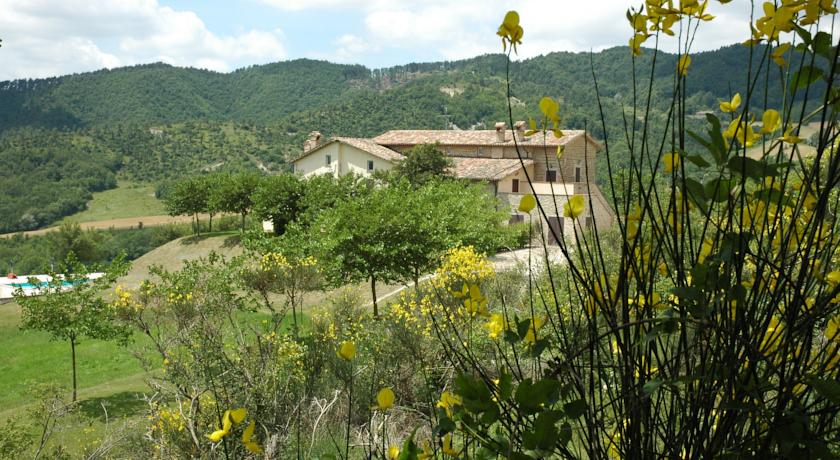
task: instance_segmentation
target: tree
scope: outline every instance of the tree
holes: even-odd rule
[[[459,246],[471,246],[481,253],[493,253],[499,248],[512,246],[516,238],[515,229],[505,224],[508,217],[506,212],[499,210],[497,200],[487,193],[484,186],[463,181],[439,180],[430,180],[423,186],[412,191],[405,185],[401,185],[405,201],[400,218],[411,224],[411,236],[403,245],[404,262],[398,266],[401,268],[400,279],[404,281],[412,280],[417,286],[421,274],[431,272],[438,263],[440,258],[448,249]]]
[[[63,261],[67,258],[68,254],[73,253],[82,263],[90,263],[100,259],[100,254],[99,241],[101,241],[101,235],[91,231],[87,232],[83,231],[78,223],[65,223],[60,226],[58,231],[52,232],[47,235],[47,239],[51,250],[51,256],[53,260]]]
[[[199,177],[194,177],[177,182],[166,196],[164,202],[166,208],[169,215],[192,215],[194,222],[194,228],[196,232],[200,234],[199,221],[199,214],[207,210],[208,197],[206,185],[204,179]]]
[[[46,331],[53,340],[64,340],[70,342],[72,375],[72,400],[76,402],[77,394],[76,347],[83,338],[102,340],[114,340],[124,345],[131,336],[128,327],[117,320],[115,311],[101,294],[113,285],[119,277],[127,272],[128,264],[124,262],[123,257],[119,257],[106,267],[104,276],[96,279],[88,279],[89,269],[70,253],[60,267],[63,274],[53,273],[51,281],[41,288],[40,295],[28,296],[20,289],[14,294],[21,308],[23,329]]]
[[[260,182],[260,176],[253,173],[239,173],[225,176],[219,185],[221,211],[236,213],[241,215],[241,228],[243,232],[245,228],[245,220],[253,206],[252,195]]]
[[[282,235],[285,231],[287,225],[296,220],[301,210],[300,203],[302,192],[302,184],[296,176],[287,173],[275,176],[271,176],[263,178],[252,195],[253,209],[254,214],[263,220],[267,220],[272,222],[275,235]]]
[[[403,247],[411,237],[411,223],[404,220],[403,210],[405,202],[404,190],[394,187],[385,187],[373,191],[367,196],[345,202],[334,208],[323,212],[310,228],[311,239],[322,239],[320,260],[332,262],[327,265],[327,275],[334,285],[341,285],[351,282],[370,281],[375,316],[379,317],[376,290],[376,281],[391,282],[399,280],[404,256]]]
[[[405,152],[405,159],[396,164],[393,170],[396,176],[406,178],[413,186],[420,186],[433,179],[451,175],[449,169],[453,163],[439,148],[439,144],[423,144],[417,145]]]
[[[447,249],[461,245],[471,245],[481,252],[491,252],[514,240],[513,230],[504,225],[507,214],[497,209],[495,199],[486,193],[483,187],[459,181],[432,181],[416,190],[405,180],[399,180],[386,187],[374,189],[367,195],[341,204],[331,210],[324,211],[310,230],[311,239],[323,239],[321,261],[333,261],[331,278],[335,284],[345,284],[349,281],[370,280],[375,315],[379,314],[376,300],[376,282],[413,281],[418,284],[421,273],[428,273]]]
[[[212,225],[213,217],[221,211],[223,200],[221,194],[222,190],[221,186],[222,182],[222,177],[218,174],[210,174],[201,178],[201,185],[207,198],[205,204],[204,212],[208,213],[209,221],[208,231],[212,233]]]
[[[300,201],[301,212],[299,218],[302,224],[307,225],[314,221],[322,211],[331,209],[346,201],[356,199],[367,194],[372,190],[374,182],[369,178],[350,173],[337,178],[330,175],[314,175],[302,180],[302,195]]]

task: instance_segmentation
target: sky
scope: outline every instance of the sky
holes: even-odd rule
[[[640,4],[639,0],[354,0],[0,0],[0,80],[48,77],[153,62],[225,72],[252,65],[299,58],[311,58],[378,68],[409,63],[460,59],[502,50],[495,32],[506,11],[518,10],[525,33],[518,57],[527,58],[555,51],[595,51],[627,43],[632,31],[625,17],[626,8]],[[748,39],[749,0],[735,0],[726,6],[712,0],[708,10],[718,18],[700,27],[695,51],[709,50]],[[676,48],[675,39],[662,44],[665,50]]]

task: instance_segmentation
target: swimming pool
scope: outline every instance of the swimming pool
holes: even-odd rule
[[[43,281],[36,284],[25,282],[27,283],[12,283],[8,285],[14,288],[31,289],[49,286],[50,282]],[[61,284],[63,286],[74,286],[74,285],[86,282],[88,280],[80,280],[76,282],[62,281]]]

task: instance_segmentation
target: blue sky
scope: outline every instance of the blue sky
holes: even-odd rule
[[[347,63],[358,63],[374,68],[417,62],[460,59],[500,50],[500,43],[494,33],[506,10],[518,9],[526,35],[519,55],[526,58],[554,51],[588,51],[626,44],[631,32],[624,15],[628,7],[638,5],[640,0],[247,0],[235,1],[205,0],[0,0],[0,36],[4,41],[0,53],[0,80],[46,77],[157,61],[224,72],[245,66],[304,57]],[[725,6],[711,0],[709,9],[718,19],[700,29],[702,49],[712,49],[748,38],[749,1],[736,0]],[[676,49],[674,40],[663,44],[664,49]]]

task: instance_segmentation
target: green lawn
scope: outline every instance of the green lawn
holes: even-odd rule
[[[57,223],[73,222],[77,223],[146,216],[167,214],[161,201],[154,197],[154,185],[121,181],[115,189],[94,193],[93,198],[88,204],[88,209],[65,218]]]
[[[61,341],[50,341],[48,333],[19,330],[20,308],[14,303],[0,305],[0,347],[3,351],[3,358],[0,362],[0,375],[4,376],[0,381],[0,416],[3,412],[31,403],[28,388],[31,383],[57,382],[70,390],[72,381],[69,344]],[[117,391],[142,390],[145,374],[129,348],[119,346],[113,343],[94,340],[85,340],[77,348],[77,368],[80,399],[95,396],[103,396]]]

